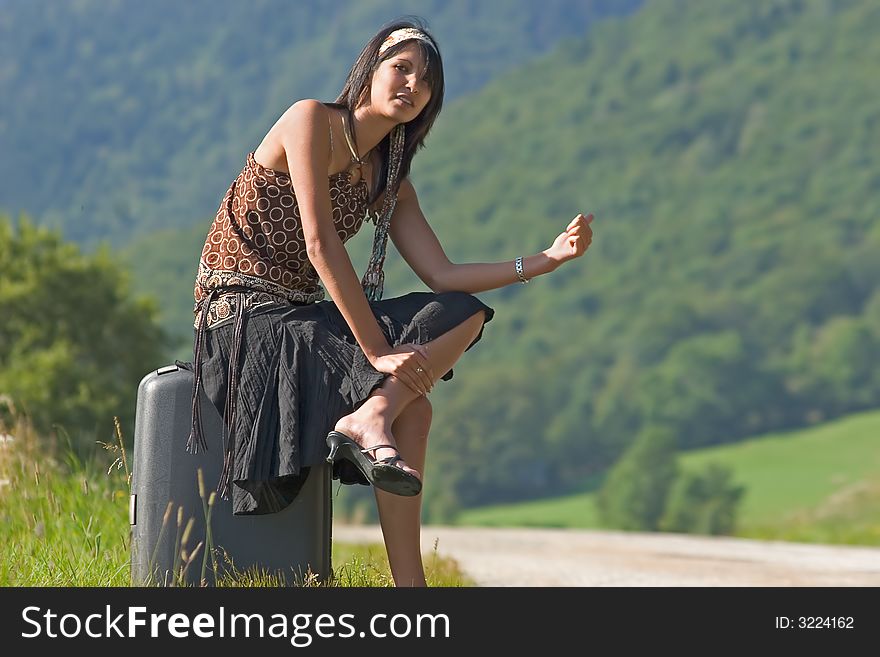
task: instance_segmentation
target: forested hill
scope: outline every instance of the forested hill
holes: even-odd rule
[[[437,35],[447,64],[449,99],[475,89],[503,70],[518,65],[569,35],[583,36],[594,17],[629,11],[642,0],[505,0],[501,2],[471,2],[375,0],[204,0],[131,2],[119,0],[4,0],[0,5],[0,154],[0,210],[16,214],[23,209],[44,224],[62,225],[66,238],[90,245],[100,234],[117,244],[155,229],[190,225],[215,210],[218,192],[241,167],[242,154],[253,148],[274,120],[298,97],[334,99],[363,43],[384,23],[411,12],[423,16]]]
[[[456,365],[454,381],[436,386],[426,502],[436,511],[574,489],[611,464],[642,431],[659,426],[672,430],[683,448],[734,441],[746,436],[803,425],[878,405],[880,388],[880,96],[876,93],[880,42],[880,5],[873,1],[785,0],[652,0],[631,16],[597,23],[585,37],[572,39],[447,105],[427,148],[414,162],[413,179],[424,209],[453,262],[503,260],[545,249],[576,212],[595,212],[595,238],[588,255],[544,278],[478,295],[498,311],[479,344]],[[136,243],[138,281],[173,305],[185,336],[198,251],[220,196],[241,164],[242,144],[257,138],[256,130],[230,151],[225,179],[210,184],[208,210],[189,234],[168,233]],[[422,288],[390,248],[386,297]]]
[[[542,279],[479,295],[498,310],[481,343],[456,366],[456,385],[436,387],[438,423],[432,431],[434,476],[441,478],[436,508],[515,498],[572,486],[612,462],[643,429],[660,425],[673,429],[682,448],[725,442],[877,406],[880,395],[880,132],[880,98],[875,90],[880,10],[875,2],[654,0],[630,18],[598,23],[587,38],[572,41],[448,106],[427,150],[415,161],[413,177],[425,211],[453,262],[500,260],[544,249],[577,211],[594,211],[595,240],[586,257]],[[198,232],[176,242],[171,234],[140,244],[139,253],[152,255],[155,290],[180,288],[179,325],[186,331],[195,263],[210,217]],[[422,288],[392,249],[389,254],[386,296]]]
[[[492,434],[492,446],[463,446],[465,461],[506,461],[508,495],[531,480],[560,481],[569,464],[601,464],[648,425],[672,426],[682,447],[711,444],[878,405],[880,398],[880,119],[880,100],[875,83],[880,51],[880,6],[871,1],[835,3],[792,0],[756,3],[657,0],[629,19],[601,24],[590,35],[491,84],[474,100],[454,106],[414,175],[425,205],[455,260],[465,261],[535,249],[576,211],[596,211],[595,240],[585,261],[528,284],[483,296],[498,308],[498,319],[473,358],[481,362],[448,418],[450,436]],[[444,448],[438,455],[450,471],[463,452]],[[466,472],[480,483],[494,476]],[[475,482],[464,479],[458,489],[468,491]]]

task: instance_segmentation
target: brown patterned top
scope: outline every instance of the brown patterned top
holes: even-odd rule
[[[208,232],[199,263],[194,292],[194,328],[199,326],[202,302],[213,289],[234,285],[248,288],[244,305],[246,310],[270,303],[312,303],[326,298],[319,277],[307,256],[299,208],[289,174],[261,166],[250,152],[244,167],[227,191]],[[334,226],[343,243],[356,234],[367,217],[368,188],[364,178],[352,186],[347,170],[329,176],[330,194]],[[208,309],[207,324],[209,328],[235,315],[236,291],[218,293]]]

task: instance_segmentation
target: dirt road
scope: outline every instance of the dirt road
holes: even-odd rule
[[[438,555],[455,559],[463,570],[480,586],[647,586],[880,586],[880,548],[802,544],[722,537],[558,529],[509,529],[427,526],[422,529],[422,552],[431,554],[436,540]],[[383,542],[379,526],[350,526],[338,524],[333,527],[333,539],[342,542]]]

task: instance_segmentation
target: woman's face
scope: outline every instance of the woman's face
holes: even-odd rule
[[[420,49],[415,42],[409,44],[397,53],[381,63],[373,75],[370,94],[370,102],[374,111],[393,119],[399,123],[406,123],[416,118],[432,96],[430,86],[424,78],[425,62]]]

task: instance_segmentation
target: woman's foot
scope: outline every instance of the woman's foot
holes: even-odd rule
[[[334,430],[342,433],[348,436],[365,449],[378,445],[397,445],[390,430],[392,422],[388,419],[387,410],[387,400],[377,394],[366,400],[356,411],[341,418],[334,426]],[[397,450],[385,447],[373,450],[365,453],[370,459],[377,462],[388,457],[398,456]],[[420,473],[407,465],[403,460],[397,460],[393,464],[421,480]]]

